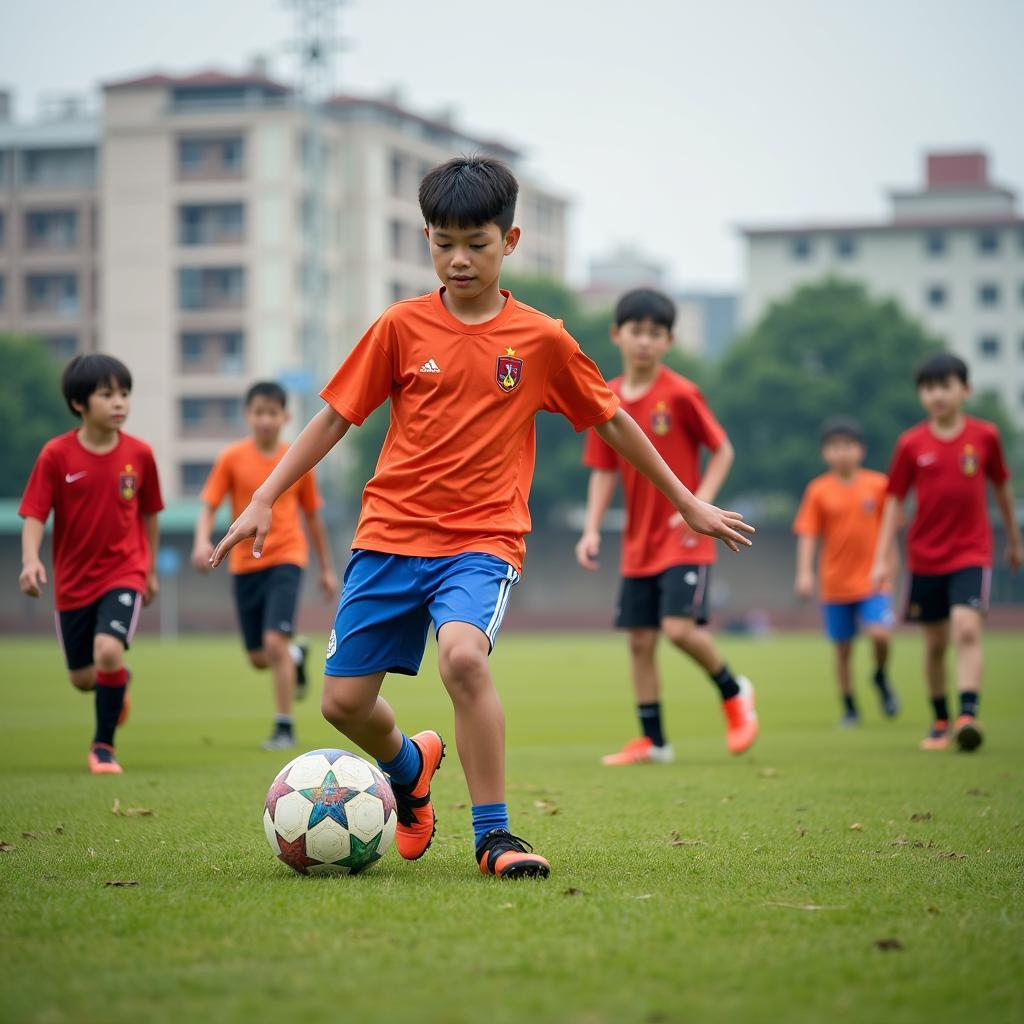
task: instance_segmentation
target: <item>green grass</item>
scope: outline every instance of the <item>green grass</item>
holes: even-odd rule
[[[692,667],[666,652],[668,726],[680,760],[674,765],[611,771],[596,762],[633,731],[621,637],[505,636],[493,660],[509,719],[509,799],[515,828],[552,860],[548,882],[503,883],[480,876],[471,855],[465,784],[455,755],[447,759],[434,788],[440,823],[434,846],[422,862],[403,863],[395,851],[359,878],[302,878],[273,859],[260,826],[264,792],[287,756],[255,750],[269,724],[269,683],[245,667],[234,640],[192,640],[172,647],[144,637],[133,652],[135,712],[118,745],[127,774],[93,779],[83,769],[91,718],[90,700],[69,689],[53,642],[5,641],[0,656],[0,838],[15,848],[0,855],[0,1020],[11,1021],[353,1020],[471,1022],[870,1021],[1011,1021],[1024,1015],[1024,753],[1023,639],[1004,634],[987,637],[986,745],[977,755],[921,754],[915,746],[927,723],[916,636],[899,638],[894,671],[907,708],[899,722],[881,722],[868,686],[862,686],[866,725],[840,734],[825,642],[813,636],[725,641],[730,661],[758,684],[763,738],[745,759],[726,756],[713,689]],[[393,680],[385,688],[409,731],[433,725],[451,737],[451,710],[431,666],[418,681]],[[337,744],[312,701],[301,707],[298,725],[304,748]],[[154,810],[153,817],[116,817],[115,801]],[[137,888],[105,888],[107,880],[136,880]],[[881,939],[898,939],[903,948],[882,952]],[[693,845],[669,845],[674,830]]]

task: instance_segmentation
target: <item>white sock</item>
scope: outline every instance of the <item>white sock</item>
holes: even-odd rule
[[[294,664],[299,665],[303,662],[304,658],[303,652],[299,645],[293,642],[290,642],[288,650]]]

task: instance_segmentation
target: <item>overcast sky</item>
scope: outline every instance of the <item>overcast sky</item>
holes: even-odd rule
[[[532,172],[573,200],[571,244],[574,276],[583,277],[588,259],[621,242],[633,243],[666,262],[680,285],[738,286],[744,269],[736,223],[880,216],[885,212],[883,188],[917,183],[926,148],[983,147],[989,151],[996,180],[1024,187],[1024,75],[1021,58],[1024,27],[1023,0],[746,0],[603,0],[513,0],[439,4],[418,0],[349,0],[337,22],[350,47],[337,57],[337,85],[345,91],[375,93],[397,85],[415,110],[454,107],[461,126],[526,148]],[[15,90],[18,118],[33,117],[44,94],[93,91],[99,81],[160,68],[182,72],[212,65],[236,71],[258,53],[267,54],[276,73],[288,78],[295,64],[285,45],[296,34],[293,13],[283,0],[4,0],[0,7],[0,81]]]

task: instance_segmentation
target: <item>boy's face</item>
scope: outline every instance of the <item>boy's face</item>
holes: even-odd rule
[[[840,475],[848,475],[859,469],[862,464],[866,454],[865,446],[853,438],[837,435],[826,440],[822,447],[822,455],[825,462],[831,471]]]
[[[467,228],[429,226],[424,229],[435,271],[439,279],[453,297],[463,300],[475,299],[498,282],[503,259],[514,251],[520,238],[520,228],[512,227],[505,235],[496,223],[490,222],[485,225]]]
[[[245,409],[246,420],[252,437],[260,445],[272,445],[277,443],[281,431],[289,419],[287,411],[277,400],[265,395],[255,395]]]
[[[970,396],[971,389],[953,374],[940,381],[928,381],[921,384],[918,388],[919,399],[929,418],[935,420],[945,419],[956,414]]]
[[[130,391],[112,380],[101,384],[88,398],[84,407],[75,401],[74,406],[81,414],[83,423],[101,430],[119,430],[127,417],[130,406]]]
[[[612,327],[611,334],[612,342],[621,350],[625,364],[640,369],[648,369],[660,363],[672,345],[673,335],[670,329],[648,318],[643,320],[630,320]]]

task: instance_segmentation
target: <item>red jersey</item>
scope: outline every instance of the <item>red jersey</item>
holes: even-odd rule
[[[997,428],[988,422],[966,416],[964,427],[954,439],[945,440],[935,437],[927,421],[905,432],[898,441],[890,467],[888,493],[902,500],[913,487],[916,493],[917,510],[907,538],[909,569],[915,574],[940,575],[975,566],[988,567],[992,561],[992,539],[987,510],[986,480],[1001,486],[1009,477]]]
[[[109,590],[124,587],[144,592],[152,561],[142,516],[158,513],[163,507],[155,460],[148,444],[122,432],[114,449],[104,454],[94,454],[81,445],[75,430],[48,441],[37,459],[19,507],[19,515],[45,521],[54,510],[53,559],[56,608],[64,612],[89,605]]]
[[[713,538],[694,533],[686,524],[673,528],[668,524],[676,511],[670,501],[645,477],[606,443],[594,430],[587,435],[583,463],[592,469],[617,470],[622,478],[626,504],[627,521],[622,551],[621,574],[627,577],[641,577],[657,575],[672,566],[684,564],[709,564],[716,560],[716,542]],[[629,401],[622,398],[623,377],[610,381],[610,389],[622,399],[622,407],[632,416],[681,482],[693,492],[700,483],[700,451],[702,447],[716,452],[726,438],[726,434],[709,409],[701,392],[694,383],[662,366],[650,389],[638,399]]]

